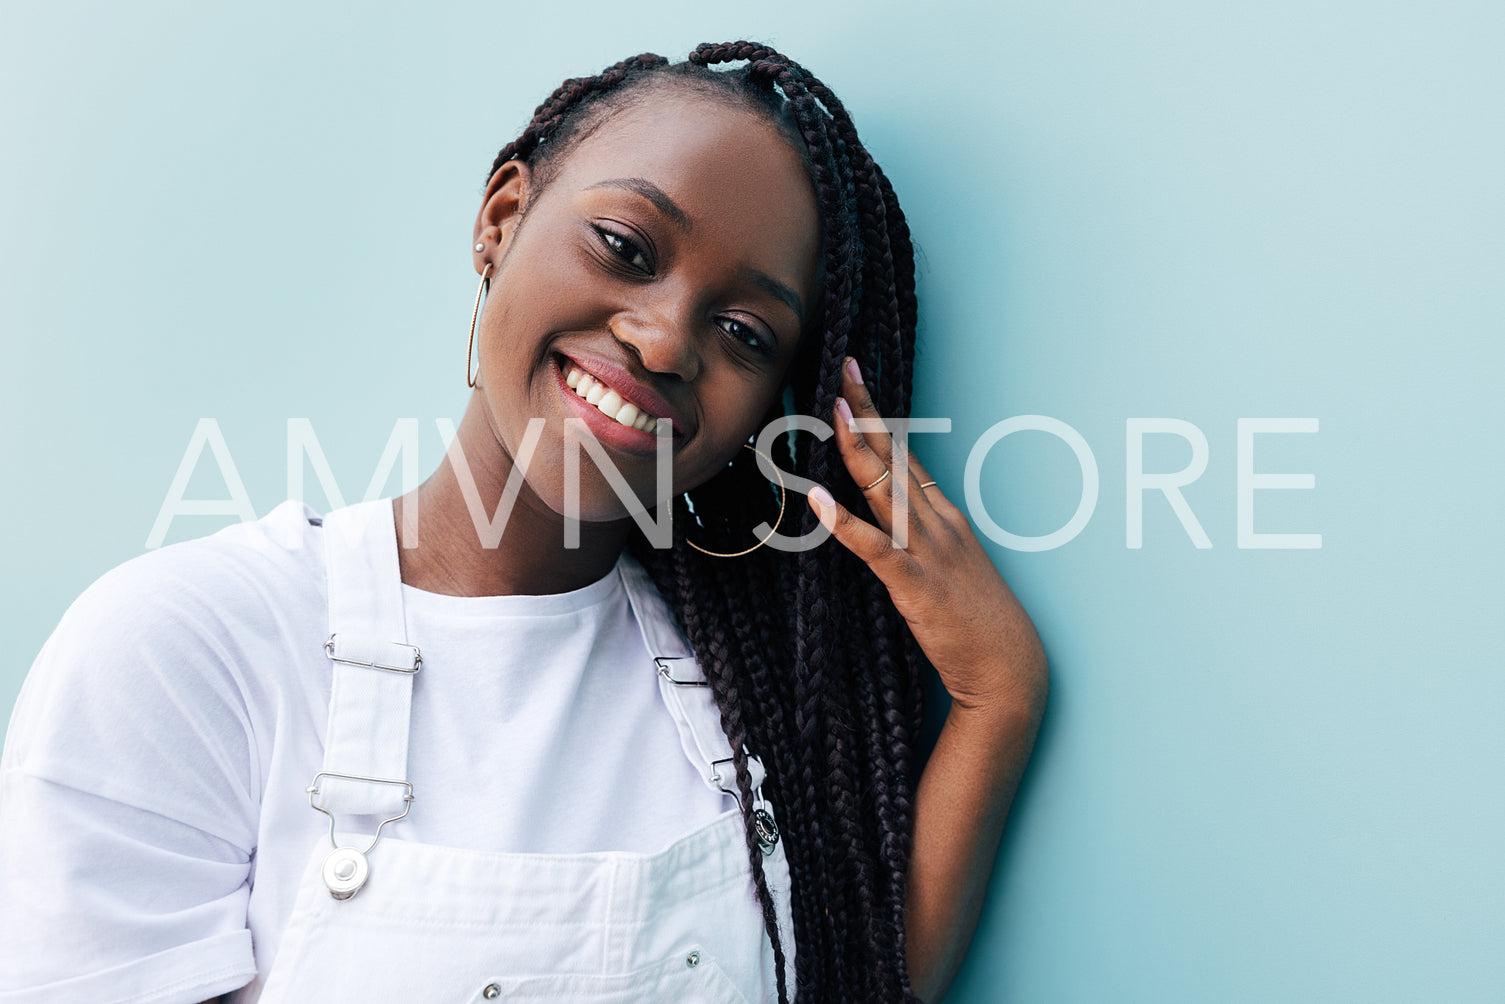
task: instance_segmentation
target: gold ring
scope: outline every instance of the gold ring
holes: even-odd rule
[[[859,489],[864,492],[880,484],[890,477],[890,470],[885,470],[881,476],[869,484]]]
[[[921,483],[917,488],[924,489],[933,486],[937,485],[937,481],[932,480]]]

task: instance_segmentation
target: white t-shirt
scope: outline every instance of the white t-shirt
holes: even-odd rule
[[[327,837],[327,818],[310,807],[305,789],[321,766],[331,678],[322,530],[308,506],[286,501],[261,520],[139,556],[99,578],[69,609],[32,666],[11,720],[0,777],[0,1000],[197,1001],[248,982],[253,968],[269,968],[314,843]],[[416,797],[410,815],[381,836],[479,850],[527,852],[656,851],[736,804],[704,783],[683,752],[616,567],[606,577],[577,591],[547,596],[452,597],[401,587],[409,641],[424,653],[412,700],[408,771]]]

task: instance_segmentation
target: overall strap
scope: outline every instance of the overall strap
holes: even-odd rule
[[[619,565],[629,601],[647,649],[657,667],[660,694],[677,727],[684,752],[709,787],[738,799],[731,747],[721,725],[721,717],[711,689],[690,648],[646,570],[630,556],[624,555]],[[767,772],[759,759],[750,753],[747,758],[754,792],[760,788]]]
[[[330,815],[336,844],[345,844],[339,834],[363,836],[372,842],[383,824],[405,815],[413,792],[406,780],[412,687],[422,661],[418,649],[407,644],[392,501],[384,498],[332,511],[323,522],[328,591],[330,637],[324,646],[333,672],[323,767],[310,789],[312,805]]]

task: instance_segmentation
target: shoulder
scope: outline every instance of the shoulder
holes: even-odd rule
[[[192,635],[218,637],[265,628],[288,608],[318,602],[325,591],[320,517],[301,502],[286,501],[257,521],[234,525],[206,537],[180,542],[135,557],[101,575],[70,605],[47,644],[51,647],[87,640],[93,646],[171,642]]]
[[[322,518],[304,503],[288,500],[257,521],[235,524],[208,536],[175,543],[137,556],[103,574],[75,602],[64,617],[76,617],[95,611],[99,606],[148,607],[200,601],[227,607],[273,597],[278,590],[307,584],[310,579],[323,579]]]
[[[249,643],[282,635],[292,622],[311,617],[324,621],[325,584],[321,518],[301,502],[287,501],[256,521],[231,526],[211,535],[166,546],[131,559],[100,576],[68,608],[42,650],[38,663],[84,663],[116,666],[133,675],[149,668],[153,659],[175,655],[220,661]]]
[[[72,603],[37,656],[15,706],[0,762],[0,956],[18,960],[0,976],[0,1000],[8,988],[31,987],[23,999],[117,998],[123,986],[177,986],[192,999],[211,997],[254,973],[250,935],[245,931],[251,862],[260,837],[261,795],[285,733],[279,713],[300,666],[292,656],[303,646],[320,656],[318,633],[325,627],[322,535],[317,516],[301,503],[287,501],[259,520],[140,555],[103,574]]]
[[[318,633],[325,623],[323,555],[319,517],[300,502],[284,502],[261,519],[142,554],[104,573],[71,604],[35,659],[13,713],[5,751],[12,766],[21,758],[38,767],[50,760],[54,768],[77,762],[75,742],[96,745],[107,735],[121,748],[137,748],[150,736],[174,743],[191,731],[200,742],[246,742],[253,727],[249,706],[270,688],[287,660],[277,657],[294,640]]]

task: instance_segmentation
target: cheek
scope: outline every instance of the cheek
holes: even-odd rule
[[[493,294],[502,296],[506,305],[506,324],[569,330],[601,326],[603,314],[603,298],[608,288],[600,273],[600,266],[590,260],[573,236],[557,227],[544,226],[542,221],[533,233],[539,241],[523,239],[508,252],[492,285]],[[550,240],[542,240],[546,231]]]
[[[754,380],[745,380],[721,394],[718,399],[725,403],[716,424],[721,433],[719,437],[727,450],[732,450],[761,432],[771,413],[776,415],[782,410],[780,406],[784,389],[784,366],[775,366]]]

